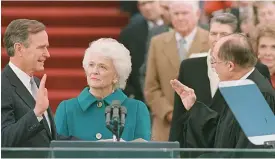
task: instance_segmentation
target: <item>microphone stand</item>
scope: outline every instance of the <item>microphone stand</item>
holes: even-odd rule
[[[126,108],[124,107],[123,106],[121,110],[120,102],[116,100],[114,100],[111,105],[112,106],[107,106],[105,109],[106,126],[112,133],[112,134],[117,138],[113,140],[116,141],[120,142],[120,138],[124,129],[125,121]]]
[[[126,115],[127,115],[127,111],[126,107],[122,106],[120,108],[120,128],[119,137],[120,139],[124,130]]]
[[[105,109],[106,127],[109,129],[116,138],[116,140],[114,138],[114,141],[120,141],[122,134],[124,130],[126,115],[127,115],[127,111],[126,107],[122,106],[120,106],[120,102],[118,101],[113,101],[111,105],[112,106],[107,106]]]

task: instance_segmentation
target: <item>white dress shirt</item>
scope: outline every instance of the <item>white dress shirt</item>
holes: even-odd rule
[[[215,71],[211,66],[210,58],[211,60],[210,49],[208,52],[207,58],[208,76],[210,83],[211,95],[213,98],[217,90],[219,82],[220,82],[220,80],[217,73]]]
[[[253,67],[253,69],[244,75],[240,80],[244,80],[248,78],[247,77],[255,70],[255,67]]]
[[[176,31],[175,36],[177,43],[177,47],[179,51],[180,48],[180,40],[183,39],[187,42],[185,43],[184,47],[187,52],[188,52],[190,48],[195,37],[197,31],[197,27],[195,27],[190,34],[184,37],[183,38],[181,34],[177,32]]]
[[[151,21],[147,21],[148,25],[148,28],[149,30],[155,27],[156,26],[160,26],[164,24],[163,20],[162,19],[158,19],[155,23]]]
[[[32,96],[33,96],[32,94],[30,80],[31,82],[31,77],[27,74],[21,70],[21,69],[16,66],[11,62],[9,62],[9,65],[13,71],[19,79],[27,89]],[[46,118],[46,120],[49,126],[50,132],[51,130],[51,125],[49,119],[49,117],[47,111],[46,112],[45,110],[44,115]],[[44,117],[37,117],[38,121],[40,122],[43,118]]]

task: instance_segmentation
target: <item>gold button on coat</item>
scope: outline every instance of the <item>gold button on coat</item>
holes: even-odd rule
[[[101,103],[103,102],[98,102],[97,105],[97,107],[101,108],[103,104]]]
[[[102,138],[102,134],[98,133],[97,132],[96,137],[98,140]]]

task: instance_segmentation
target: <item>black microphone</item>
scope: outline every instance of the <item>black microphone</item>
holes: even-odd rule
[[[115,100],[111,102],[113,103],[111,105],[112,111],[112,121],[114,125],[117,125],[119,122],[120,118],[119,114],[120,106],[120,101],[119,100]]]
[[[126,107],[122,106],[120,108],[121,124],[121,127],[124,127],[125,123],[125,118],[127,114],[127,110]]]
[[[108,127],[110,125],[111,115],[111,108],[112,107],[108,106],[105,108],[105,112],[106,124]]]

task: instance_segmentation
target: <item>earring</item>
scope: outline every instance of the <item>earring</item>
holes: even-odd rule
[[[113,80],[113,82],[115,85],[118,81],[117,80]]]

